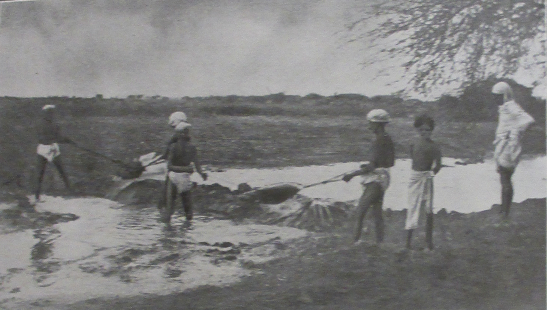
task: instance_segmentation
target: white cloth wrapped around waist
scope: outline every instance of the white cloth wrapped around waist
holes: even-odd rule
[[[52,162],[54,158],[55,158],[61,154],[59,146],[57,143],[47,145],[41,144],[40,143],[37,147],[37,154],[47,159],[49,161],[47,162]]]
[[[365,188],[367,184],[375,182],[380,183],[381,186],[384,191],[389,187],[390,181],[390,169],[388,168],[377,168],[372,171],[371,172],[361,176],[362,178],[361,184],[362,184]]]
[[[433,177],[434,175],[432,171],[416,171],[412,170],[411,172],[408,190],[408,207],[405,225],[406,230],[417,228],[422,204],[425,202],[424,211],[427,213],[433,213]]]
[[[169,180],[176,186],[178,194],[189,191],[193,188],[193,183],[190,178],[191,174],[192,173],[180,172],[181,173],[177,172],[170,171],[168,174]]]
[[[494,143],[495,147],[494,152],[494,158],[497,165],[508,168],[513,168],[517,166],[520,159],[522,148],[519,137],[514,138],[510,137],[508,138],[503,138],[497,139]]]
[[[535,120],[514,101],[508,101],[499,107],[499,120],[494,143],[494,158],[497,164],[504,167],[517,167],[522,149],[520,139],[522,134]]]

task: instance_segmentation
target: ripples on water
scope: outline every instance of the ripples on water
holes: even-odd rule
[[[438,211],[444,208],[448,211],[456,211],[462,213],[476,212],[490,209],[493,204],[500,203],[500,184],[495,165],[491,160],[479,164],[457,165],[458,160],[451,158],[443,158],[443,163],[452,167],[443,168],[434,180],[435,184],[434,209]],[[330,165],[318,166],[292,167],[281,169],[231,169],[224,172],[210,172],[207,182],[203,182],[194,174],[193,181],[208,184],[218,183],[235,191],[239,183],[246,183],[255,188],[277,183],[286,183],[297,182],[303,184],[312,184],[359,168],[360,163],[340,163]],[[514,202],[521,202],[529,198],[542,198],[546,196],[545,188],[547,187],[547,163],[546,156],[521,161],[514,174],[513,180],[515,191]],[[399,159],[391,170],[391,183],[385,195],[384,208],[395,210],[401,210],[407,208],[407,189],[411,168],[411,161],[407,159]],[[331,199],[335,201],[353,201],[358,199],[362,193],[360,178],[356,177],[349,184],[342,181],[303,189],[298,193],[312,198]],[[165,168],[162,166],[152,167],[149,173],[149,177],[153,178]]]
[[[292,228],[250,224],[240,225],[206,216],[197,216],[188,224],[179,212],[168,226],[157,221],[159,214],[156,207],[142,207],[122,206],[110,200],[95,198],[68,199],[45,197],[46,201],[37,206],[38,212],[70,213],[78,215],[79,219],[45,228],[0,235],[0,246],[2,253],[0,268],[0,306],[7,306],[12,300],[58,299],[73,301],[106,296],[128,296],[145,293],[163,294],[203,285],[217,285],[230,284],[251,272],[243,266],[246,261],[262,262],[284,253],[276,249],[275,244],[304,236],[304,231]],[[499,200],[499,180],[492,163],[445,168],[435,179],[435,208],[468,212],[487,209]],[[217,183],[235,189],[239,183],[247,183],[255,187],[281,182],[313,183],[356,168],[360,163],[346,163],[334,165],[280,169],[237,169],[211,174],[206,184]],[[546,180],[545,157],[521,162],[514,176],[516,202],[531,197],[545,197]],[[357,178],[350,183],[340,182],[306,189],[300,193],[313,197],[347,201],[357,199],[362,191]],[[392,170],[392,184],[386,195],[385,208],[405,209],[407,176],[411,161],[399,160]],[[143,178],[163,180],[162,166],[152,168]],[[445,163],[453,165],[455,160],[446,159]]]
[[[197,216],[189,224],[180,213],[176,213],[170,226],[158,222],[159,212],[155,207],[123,207],[109,200],[94,198],[66,199],[45,196],[46,201],[37,206],[38,212],[74,213],[81,217],[75,221],[57,224],[47,229],[0,235],[0,247],[9,251],[10,255],[2,255],[0,292],[13,292],[0,299],[0,305],[6,306],[9,297],[15,300],[31,300],[44,298],[72,301],[104,296],[127,296],[144,293],[165,294],[202,285],[222,285],[232,283],[251,272],[242,266],[248,261],[265,261],[283,254],[275,249],[274,243],[285,242],[304,236],[306,232],[297,229],[262,225],[237,225],[227,220],[220,220],[206,216]]]

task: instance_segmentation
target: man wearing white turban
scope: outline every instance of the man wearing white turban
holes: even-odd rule
[[[169,126],[174,129],[181,123],[184,123],[189,125],[186,114],[184,112],[178,111],[173,113],[169,116],[168,123]],[[167,159],[168,155],[169,148],[171,144],[177,141],[177,136],[175,133],[169,140],[167,143],[167,147],[162,155],[159,159]]]
[[[382,109],[373,109],[366,116],[369,128],[375,135],[375,139],[371,146],[368,163],[361,165],[361,169],[345,175],[342,180],[349,182],[353,177],[362,176],[361,183],[363,187],[363,193],[358,203],[357,222],[355,226],[353,242],[358,245],[362,232],[363,221],[369,209],[372,208],[375,220],[376,241],[378,245],[384,241],[384,222],[382,212],[383,201],[385,192],[389,186],[390,182],[390,167],[394,166],[395,157],[393,141],[385,129],[386,125],[390,122],[390,117],[388,112]]]
[[[168,123],[170,127],[176,128],[177,125],[181,122],[187,122],[187,117],[185,113],[180,111],[176,111],[178,112],[175,112],[170,115]]]
[[[195,146],[191,144],[189,130],[191,126],[188,122],[180,122],[175,128],[177,140],[169,146],[168,158],[167,201],[166,210],[163,210],[162,221],[169,223],[175,209],[174,203],[178,194],[181,198],[182,206],[184,210],[186,218],[189,222],[193,216],[191,195],[191,191],[193,184],[190,177],[193,172],[192,163],[204,181],[207,179],[207,174],[202,171],[197,150]]]
[[[65,172],[61,161],[59,143],[68,143],[73,144],[74,142],[61,134],[60,128],[55,118],[56,105],[46,105],[42,107],[42,121],[38,126],[38,141],[37,152],[38,156],[37,171],[37,183],[35,191],[35,203],[40,201],[41,186],[48,162],[53,163],[60,175],[67,189],[70,190],[70,185],[69,180]]]
[[[177,111],[169,115],[168,121],[168,125],[176,131],[177,126],[181,124],[181,123],[189,125],[187,117],[185,113],[181,111]],[[169,155],[169,151],[172,144],[177,142],[178,134],[175,133],[169,140],[167,143],[166,149],[163,153],[158,159],[162,159],[167,160]],[[164,191],[164,195],[162,195],[158,204],[159,209],[163,208],[167,202],[168,189],[169,181],[168,176],[166,174]]]
[[[494,157],[497,167],[497,171],[500,175],[500,180],[502,189],[501,196],[501,211],[506,219],[508,217],[513,197],[513,188],[511,178],[519,161],[520,156],[522,149],[520,139],[526,130],[534,121],[533,117],[528,114],[514,99],[513,91],[508,83],[504,82],[499,82],[493,86],[492,91],[495,101],[498,105],[499,116],[498,125],[496,130],[495,139],[493,143],[495,147],[494,153]]]

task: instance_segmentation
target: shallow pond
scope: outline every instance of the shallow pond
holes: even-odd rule
[[[450,166],[442,169],[434,180],[435,193],[434,198],[434,207],[436,211],[443,209],[465,213],[476,212],[490,209],[493,204],[499,204],[501,187],[494,163],[490,160],[483,163],[463,165],[456,164],[459,160],[450,158],[443,158],[443,164]],[[240,183],[246,183],[253,187],[261,187],[277,183],[292,182],[297,182],[304,185],[316,183],[359,168],[360,163],[339,163],[330,165],[320,166],[295,167],[280,169],[231,169],[221,172],[211,172],[207,181],[203,182],[196,173],[192,176],[193,180],[201,184],[210,184],[217,183],[235,190]],[[521,161],[513,177],[515,195],[514,202],[520,202],[528,198],[541,198],[546,197],[547,179],[547,158],[543,156]],[[407,186],[411,168],[411,160],[399,159],[391,170],[391,183],[386,193],[384,205],[384,209],[401,210],[406,208]],[[350,201],[357,200],[362,193],[359,177],[355,177],[349,184],[342,181],[303,189],[300,194],[314,198],[323,198],[338,201]],[[152,168],[141,177],[162,179],[166,167],[159,165]]]
[[[0,307],[23,310],[31,302],[46,306],[57,301],[69,302],[99,297],[130,296],[140,294],[166,294],[204,285],[224,285],[232,283],[253,271],[245,266],[288,255],[287,245],[292,240],[306,236],[307,232],[293,228],[250,224],[237,225],[230,221],[198,216],[190,225],[180,216],[174,217],[171,225],[158,223],[158,209],[124,206],[109,200],[97,198],[81,198],[67,199],[46,196],[45,201],[36,206],[38,212],[71,213],[80,217],[74,221],[56,224],[45,228],[0,235],[1,260],[0,267]],[[446,166],[435,178],[435,208],[467,213],[489,209],[492,205],[499,202],[500,185],[494,165],[490,162],[458,166],[455,159],[443,159]],[[210,172],[208,182],[203,182],[194,174],[194,181],[203,184],[217,183],[235,190],[240,183],[247,183],[255,188],[281,182],[298,182],[305,185],[324,180],[359,167],[359,163],[340,163],[331,165],[272,169],[232,169],[220,172]],[[514,176],[516,202],[546,195],[546,157],[522,160]],[[351,201],[358,199],[362,192],[358,177],[348,183],[338,182],[304,189],[299,193],[314,198]],[[407,182],[410,170],[410,160],[398,160],[392,170],[392,183],[386,194],[384,208],[399,210],[405,208]],[[165,165],[151,166],[141,178],[164,179]]]
[[[286,255],[288,241],[305,236],[307,232],[293,228],[248,224],[236,225],[230,221],[198,216],[190,224],[180,216],[175,216],[170,226],[157,221],[159,211],[154,208],[136,208],[120,205],[107,199],[91,198],[66,199],[44,196],[45,201],[35,206],[38,212],[72,213],[81,217],[75,221],[56,224],[46,228],[0,235],[0,246],[2,253],[0,268],[0,308],[22,309],[29,305],[24,302],[40,300],[44,305],[58,301],[68,302],[98,297],[130,296],[140,294],[166,294],[204,285],[223,285],[231,283],[252,272],[245,265],[262,262]]]

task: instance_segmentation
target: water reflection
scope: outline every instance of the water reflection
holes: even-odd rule
[[[293,228],[251,224],[236,224],[230,221],[199,215],[191,222],[187,222],[182,214],[176,212],[171,223],[166,225],[158,221],[159,213],[155,207],[124,207],[110,200],[95,198],[64,199],[45,196],[45,201],[36,207],[38,212],[75,214],[71,221],[54,224],[38,230],[0,235],[0,246],[3,250],[0,266],[0,292],[12,292],[0,301],[13,300],[59,299],[65,301],[75,301],[98,297],[129,296],[146,293],[155,294],[167,294],[202,285],[222,285],[232,283],[251,272],[245,268],[248,262],[263,262],[288,252],[290,240],[304,236],[307,232]],[[491,163],[445,168],[436,179],[436,207],[463,212],[470,212],[488,208],[499,199],[498,177]],[[306,184],[329,178],[342,172],[353,170],[358,163],[344,163],[335,165],[280,169],[243,169],[211,174],[207,184],[218,183],[237,189],[237,184],[246,182],[255,187],[281,182],[297,181]],[[522,162],[514,175],[516,200],[545,196],[545,156],[537,159]],[[386,195],[385,207],[400,209],[405,207],[407,174],[411,163],[400,159],[392,171],[393,183]],[[359,197],[361,190],[358,180],[347,184],[342,182],[306,189],[300,193],[313,197],[341,200],[353,200]],[[137,196],[126,196],[131,199]]]
[[[499,203],[500,189],[499,176],[496,172],[495,164],[490,160],[477,164],[458,165],[459,159],[443,158],[443,163],[451,167],[442,169],[440,173],[435,177],[435,197],[434,207],[437,212],[442,209],[463,213],[476,212],[490,209],[493,204]],[[292,167],[280,169],[231,169],[221,172],[211,172],[206,182],[201,181],[196,174],[192,175],[192,181],[204,184],[212,184],[217,183],[235,191],[240,183],[246,183],[254,188],[258,188],[279,183],[289,183],[312,184],[357,169],[361,163],[338,163],[329,165],[318,166]],[[546,196],[547,160],[545,156],[523,160],[517,168],[513,177],[515,191],[514,202],[521,202],[529,198],[542,198]],[[411,161],[407,159],[398,159],[391,169],[391,183],[386,193],[383,207],[395,210],[401,210],[407,208],[407,190],[411,167]],[[354,178],[350,183],[336,182],[303,189],[298,193],[312,198],[325,199],[336,201],[350,201],[357,200],[363,192],[358,178]],[[158,165],[151,168],[141,177],[161,180],[163,176],[164,166]]]
[[[34,238],[39,239],[39,242],[35,244],[32,248],[31,253],[31,260],[42,260],[47,258],[51,255],[52,251],[53,242],[58,236],[59,231],[55,229],[39,229],[34,231]]]
[[[273,251],[272,239],[277,238],[282,244],[303,236],[307,233],[297,229],[257,225],[237,225],[227,220],[220,220],[207,216],[196,216],[192,222],[187,222],[183,215],[176,213],[171,224],[166,225],[158,221],[159,213],[156,208],[122,208],[112,201],[94,198],[66,199],[44,196],[45,202],[37,206],[37,212],[72,213],[80,216],[78,220],[58,224],[35,231],[31,234],[9,235],[0,235],[0,245],[11,243],[9,250],[29,253],[13,260],[2,257],[2,264],[0,290],[14,292],[8,297],[22,300],[47,299],[69,301],[88,299],[94,296],[129,296],[142,293],[165,294],[207,284],[218,285],[232,283],[251,272],[243,267],[245,261],[268,260],[283,254]],[[19,244],[13,244],[15,235],[19,240]]]

